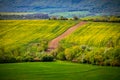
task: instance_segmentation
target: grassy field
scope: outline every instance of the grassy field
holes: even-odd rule
[[[103,65],[120,66],[120,27],[120,23],[101,22],[100,22],[88,22],[88,23],[84,25],[79,28],[74,32],[65,38],[66,39],[61,40],[60,45],[59,53],[58,58],[62,60],[67,60],[79,62],[83,63],[87,63]]]
[[[0,80],[118,80],[120,79],[119,75],[120,77],[119,71],[120,73],[120,68],[118,67],[113,67],[97,66],[93,65],[81,64],[66,62],[59,61],[55,62],[40,62],[28,63],[30,62],[26,63],[20,63],[4,64],[0,64]]]
[[[5,52],[9,52],[13,51],[13,52],[17,49],[25,48],[29,45],[33,43],[39,43],[44,45],[47,46],[47,42],[46,44],[44,43],[45,41],[48,42],[50,40],[56,37],[61,34],[69,28],[77,23],[77,21],[62,21],[58,20],[60,21],[48,20],[0,20],[0,48],[4,49]],[[42,47],[44,47],[43,45]]]
[[[119,28],[120,24],[119,23],[115,23],[99,22],[89,22],[89,23],[81,27],[72,34],[63,40],[63,41],[66,45],[67,47],[68,45],[68,43],[75,43],[81,45],[86,45],[94,47],[106,47],[108,42],[111,41],[112,41],[114,46],[120,46],[120,26]]]
[[[60,43],[64,49],[61,49],[59,53],[59,48],[56,56],[53,56],[58,59],[63,58],[60,60],[70,60],[68,61],[78,60],[78,62],[85,63],[90,63],[92,64],[103,65],[120,66],[120,53],[119,55],[120,49],[119,50],[120,42],[119,44],[120,38],[120,24],[118,23],[94,22],[89,22],[83,26],[79,28],[73,33],[61,41]],[[57,20],[59,21],[49,20],[1,20],[0,23],[0,60],[3,60],[3,62],[12,62],[16,61],[20,59],[21,60],[17,62],[19,62],[24,59],[24,58],[29,60],[27,61],[31,61],[31,57],[34,58],[33,54],[35,54],[35,57],[38,57],[36,53],[38,52],[39,55],[40,51],[34,49],[39,49],[33,44],[40,43],[41,48],[47,46],[47,42],[51,40],[61,34],[73,25],[74,25],[79,21],[63,21]],[[0,80],[118,80],[120,79],[119,75],[120,69],[119,67],[97,66],[88,64],[81,64],[66,62],[61,61],[58,61],[54,62],[36,62],[18,63],[14,63],[0,64]],[[26,47],[30,47],[29,52],[30,54],[24,53],[28,55],[19,55],[21,48],[27,50]],[[94,48],[98,48],[96,53],[94,49]],[[81,49],[80,45],[85,45]],[[32,46],[29,45],[34,45]],[[103,49],[100,48],[105,48]]]

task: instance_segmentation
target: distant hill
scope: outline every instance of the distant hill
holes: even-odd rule
[[[14,20],[19,19],[48,19],[49,18],[48,14],[46,14],[38,13],[40,14],[36,13],[0,13],[0,19],[3,20],[12,19],[10,20],[14,19],[12,20],[16,19]]]
[[[105,15],[120,15],[120,1],[118,0],[10,0],[12,1],[8,0],[0,0],[0,12],[31,12],[46,13],[52,15],[50,14],[55,14],[57,11],[57,13],[59,12],[63,13],[61,12],[71,12],[78,11],[82,12],[86,11],[90,13],[86,14],[87,15],[102,15],[100,14]]]

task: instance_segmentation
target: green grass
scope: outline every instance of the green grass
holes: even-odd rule
[[[68,46],[69,43],[75,43],[81,45],[87,45],[91,47],[91,46],[94,47],[106,47],[106,46],[109,41],[112,41],[115,47],[116,46],[120,46],[120,23],[115,23],[99,22],[88,22],[87,24],[83,26],[78,29],[73,33],[69,36],[64,39],[63,40],[61,43],[63,42],[63,44],[67,44],[63,46]]]
[[[120,68],[118,67],[112,67],[98,66],[85,64],[81,64],[66,62],[58,61],[56,62],[42,62],[26,63],[20,63],[0,64],[0,80],[118,80],[120,79],[119,75],[120,77],[119,71],[120,73]]]
[[[49,41],[54,38],[61,34],[69,28],[77,23],[77,21],[62,21],[58,20],[60,21],[48,20],[0,20],[0,44],[1,44],[0,48],[4,48],[4,51],[12,51],[13,49],[26,47],[27,46],[30,44],[35,42],[36,43],[40,43],[40,41]]]
[[[25,63],[16,63],[0,64],[0,80],[119,80],[120,78],[120,67],[97,66],[93,65],[85,64],[80,64],[67,62],[57,61],[55,62],[35,62],[29,63],[31,62]],[[26,47],[22,45],[26,45],[35,42],[39,42],[42,40],[47,40],[49,41],[54,38],[61,34],[73,25],[74,25],[78,22],[72,21],[66,21],[38,20],[1,20],[0,23],[0,47],[4,48],[3,53],[5,49],[7,51],[20,47]],[[118,23],[104,23],[100,22],[94,23],[96,22],[91,22],[81,27],[69,36],[67,37],[63,40],[61,41],[64,41],[64,47],[70,46],[69,45],[69,43],[75,43],[81,45],[85,45],[97,47],[105,47],[107,43],[111,40],[112,40],[115,46],[120,46],[119,42],[120,40],[120,24]],[[1,57],[3,57],[2,54]]]

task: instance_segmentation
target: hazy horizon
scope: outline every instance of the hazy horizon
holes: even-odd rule
[[[117,15],[119,16],[120,14],[120,1],[118,0],[88,0],[90,1],[86,0],[10,0],[12,1],[8,0],[0,0],[0,12],[8,12],[15,13],[13,12],[26,13],[45,13],[51,15],[61,15],[68,14],[70,15],[65,15],[68,17],[72,15],[84,16],[89,15]]]

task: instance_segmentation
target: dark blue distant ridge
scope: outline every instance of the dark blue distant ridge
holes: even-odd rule
[[[44,12],[49,14],[50,13],[59,12],[78,11],[89,11],[91,13],[105,13],[109,14],[107,13],[112,14],[116,13],[119,14],[120,12],[120,0],[0,0],[0,12]]]

